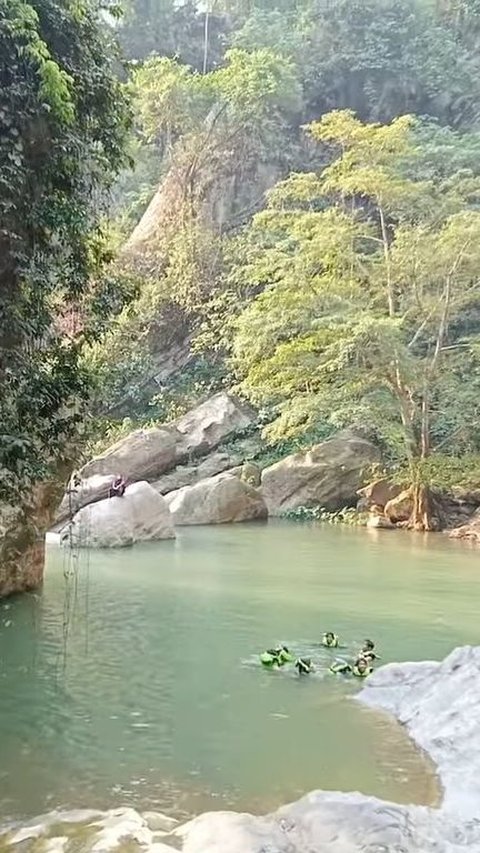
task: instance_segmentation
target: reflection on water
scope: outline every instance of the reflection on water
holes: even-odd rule
[[[477,554],[441,538],[389,533],[371,536],[366,531],[279,523],[184,529],[176,543],[166,542],[123,551],[83,554],[79,561],[76,585],[70,582],[66,596],[63,552],[51,550],[43,594],[0,603],[0,813],[4,816],[29,816],[54,807],[132,805],[184,816],[204,809],[232,807],[264,812],[313,788],[358,790],[403,802],[432,802],[436,791],[431,769],[398,725],[350,700],[356,684],[324,676],[331,654],[317,645],[324,630],[336,630],[352,649],[366,635],[376,640],[385,661],[442,657],[458,644],[480,642],[476,603],[480,589]],[[319,667],[317,677],[299,679],[289,672],[269,673],[252,664],[258,651],[282,640],[301,653],[311,653]]]

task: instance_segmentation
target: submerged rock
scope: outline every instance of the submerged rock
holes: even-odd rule
[[[137,542],[154,540],[171,539],[175,537],[172,518],[164,498],[146,482],[138,482],[127,487],[123,497],[114,497],[85,506],[74,516],[72,523],[62,530],[60,536],[63,544],[71,543],[78,547],[89,547],[96,548],[129,546]]]
[[[302,506],[321,506],[330,511],[336,511],[346,506],[355,504],[358,491],[371,466],[380,461],[380,451],[369,441],[346,431],[306,451],[293,454],[265,469],[262,474],[262,492],[270,515],[279,515]]]
[[[152,811],[147,811],[142,813],[142,817],[146,822],[150,830],[154,832],[162,831],[168,834],[174,830],[178,825],[178,821],[175,819],[160,812]]]
[[[394,525],[389,519],[384,516],[377,514],[371,514],[367,520],[366,527],[370,529],[381,529],[390,530],[394,529]]]
[[[253,487],[230,474],[221,474],[202,481],[192,486],[183,488],[169,494],[165,499],[169,507],[176,525],[217,524],[267,518],[267,509],[261,494]]]

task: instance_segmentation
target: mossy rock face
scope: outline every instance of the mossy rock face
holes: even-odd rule
[[[260,487],[261,479],[261,468],[253,462],[247,461],[243,463],[241,476],[241,480],[246,483],[256,488]]]

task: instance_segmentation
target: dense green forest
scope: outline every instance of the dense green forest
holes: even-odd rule
[[[57,485],[86,447],[98,446],[138,423],[167,421],[219,388],[233,388],[258,406],[264,429],[262,453],[279,454],[352,423],[376,437],[391,468],[417,485],[417,527],[425,517],[425,486],[472,478],[478,467],[480,320],[478,273],[480,266],[480,5],[477,0],[264,0],[208,0],[206,7],[166,0],[126,0],[123,8],[103,0],[0,0],[2,243],[0,290],[1,401],[0,493],[5,509],[28,518],[39,511],[37,483]]]

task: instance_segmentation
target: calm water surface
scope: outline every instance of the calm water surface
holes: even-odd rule
[[[0,603],[0,816],[23,818],[60,806],[109,806],[124,804],[158,809],[181,816],[209,808],[237,807],[263,812],[316,787],[361,791],[404,802],[432,802],[437,792],[429,762],[418,754],[401,728],[384,716],[363,708],[351,698],[357,686],[325,674],[331,654],[317,646],[323,630],[335,630],[351,649],[366,635],[376,639],[384,661],[441,658],[458,644],[479,644],[480,554],[442,538],[279,523],[184,529],[177,540],[123,551],[81,553],[75,582],[63,578],[70,562],[63,552],[51,548],[43,593]],[[316,676],[299,680],[291,672],[267,673],[256,664],[256,653],[280,640],[314,657],[319,668]]]

